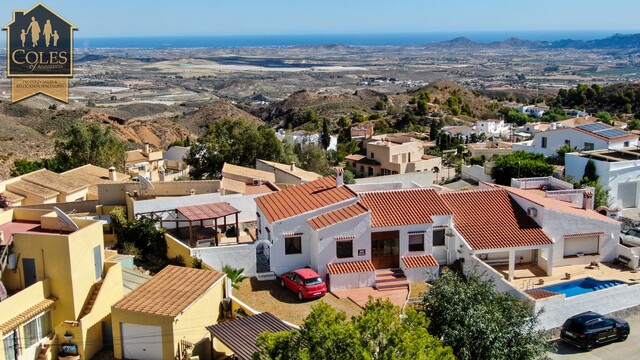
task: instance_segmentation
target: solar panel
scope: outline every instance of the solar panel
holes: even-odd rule
[[[597,134],[604,137],[610,139],[625,136],[628,134],[626,132],[618,129],[610,129],[600,132],[597,133]]]
[[[593,124],[588,124],[577,126],[578,128],[591,132],[596,132],[601,130],[610,129],[611,127],[605,124],[601,123],[591,123]]]

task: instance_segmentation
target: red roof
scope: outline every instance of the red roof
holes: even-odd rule
[[[473,250],[496,249],[531,246],[552,244],[552,240],[546,235],[538,224],[532,219],[525,212],[510,196],[508,192],[502,189],[493,189],[489,190],[467,191],[441,194],[441,198],[446,202],[453,211],[453,219],[456,229]]]
[[[423,254],[425,255],[413,256],[408,256],[402,257],[403,262],[407,268],[430,267],[438,267],[439,265],[435,258],[430,254]]]
[[[309,219],[308,222],[312,228],[316,230],[321,229],[326,227],[352,218],[366,213],[369,211],[359,203],[355,203],[355,204],[335,210],[319,216]]]
[[[270,223],[281,220],[315,210],[348,200],[356,198],[356,194],[346,186],[336,187],[336,180],[334,176],[319,179],[305,184],[292,187],[256,198],[255,201]]]
[[[436,215],[448,215],[452,213],[450,209],[432,188],[419,188],[415,189],[409,189],[363,193],[361,203],[372,212],[372,227],[384,227],[431,223],[433,222],[431,216]]]
[[[327,264],[329,274],[337,275],[338,274],[358,273],[365,272],[371,272],[376,271],[371,261],[354,261],[356,262],[334,263]]]
[[[226,202],[219,202],[221,203],[216,203],[200,205],[187,206],[176,208],[176,210],[190,221],[194,221],[216,219],[241,212]]]

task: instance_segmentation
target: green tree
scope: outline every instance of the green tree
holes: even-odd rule
[[[634,115],[634,119],[639,120],[640,120],[640,111],[637,111]]]
[[[514,123],[518,126],[522,126],[526,124],[529,120],[530,118],[527,114],[519,112],[515,110],[512,110],[508,112],[508,113],[505,117],[505,121],[509,123]]]
[[[252,357],[257,360],[282,359],[329,360],[333,359],[356,360],[390,360],[395,359],[404,360],[415,359],[427,360],[444,359],[454,359],[451,349],[443,346],[441,341],[428,333],[427,328],[429,323],[424,314],[409,309],[401,316],[399,308],[391,304],[389,300],[370,299],[360,315],[347,320],[344,312],[336,310],[322,301],[312,308],[310,315],[306,318],[300,330],[295,330],[273,334],[265,333],[259,337],[258,344],[262,349]]]
[[[190,175],[193,179],[219,178],[224,162],[247,167],[254,167],[256,159],[262,159],[272,161],[281,161],[288,155],[284,151],[282,142],[278,140],[273,129],[266,126],[259,126],[252,122],[248,122],[242,119],[220,121],[211,125],[206,134],[193,144],[185,160],[191,166]]]
[[[244,269],[245,268],[241,268],[237,269],[232,267],[228,265],[224,265],[222,270],[227,276],[231,282],[233,288],[237,290],[238,288],[239,290],[239,284],[243,282],[247,277],[243,275]]]
[[[296,155],[300,162],[299,166],[305,170],[315,172],[319,174],[327,174],[331,171],[327,156],[327,152],[319,146],[311,144],[296,147]]]
[[[320,138],[320,142],[322,146],[325,151],[330,146],[331,140],[331,134],[329,128],[328,120],[326,117],[323,119],[322,126],[322,132]]]
[[[563,145],[557,148],[556,151],[556,155],[550,158],[550,161],[557,165],[564,165],[565,163],[565,154],[579,151],[579,148],[572,146],[568,144],[563,144]]]
[[[545,157],[541,154],[529,153],[519,150],[507,155],[499,157],[492,168],[492,177],[498,185],[510,185],[512,178],[541,177],[553,175],[553,166],[546,161]]]
[[[420,116],[423,116],[428,114],[429,108],[427,100],[423,99],[419,99],[416,104],[416,114]]]
[[[595,114],[595,117],[599,119],[603,122],[611,125],[614,122],[610,113],[605,111],[600,111]]]
[[[640,130],[640,120],[633,120],[628,123],[627,130],[631,131],[634,130]]]
[[[56,153],[55,157],[60,171],[64,171],[84,165],[91,164],[101,167],[107,168],[114,166],[120,170],[124,170],[125,154],[125,149],[124,145],[112,132],[111,127],[107,127],[103,130],[98,124],[92,123],[88,125],[77,121],[66,134],[67,140],[56,142]]]
[[[595,182],[597,181],[599,177],[597,174],[597,170],[594,162],[590,159],[589,159],[586,164],[585,166],[583,178],[587,180],[584,182]]]
[[[9,204],[9,200],[8,199],[4,194],[5,193],[0,193],[0,209],[3,209],[8,208]]]
[[[430,333],[443,340],[445,344],[452,347],[456,358],[463,360],[488,359],[539,359],[545,356],[552,348],[545,333],[536,329],[539,314],[534,314],[531,306],[507,293],[496,292],[492,283],[484,282],[476,273],[464,277],[450,270],[445,270],[424,295],[424,312],[431,321],[428,328]]]
[[[383,100],[377,100],[374,106],[374,110],[382,111],[386,109],[387,105],[385,101]]]

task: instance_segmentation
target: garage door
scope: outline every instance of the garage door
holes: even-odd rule
[[[618,191],[617,196],[619,200],[619,203],[622,208],[628,208],[636,206],[636,201],[637,183],[633,182],[634,183],[622,183],[618,185]]]
[[[579,253],[588,254],[598,254],[599,236],[594,236],[570,237],[564,237],[564,256],[574,256]]]
[[[121,330],[124,358],[128,359],[145,360],[155,360],[163,358],[162,345],[162,340],[161,327],[126,323],[121,323]]]

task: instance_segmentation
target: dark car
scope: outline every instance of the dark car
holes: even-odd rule
[[[326,285],[315,271],[307,268],[292,271],[281,275],[280,279],[281,286],[289,288],[292,291],[297,294],[298,298],[301,300],[309,298],[321,297],[325,295],[327,291]]]
[[[569,318],[563,325],[560,336],[563,341],[586,350],[590,351],[597,345],[613,341],[622,341],[626,340],[630,332],[630,325],[624,320],[592,312],[585,312]]]

